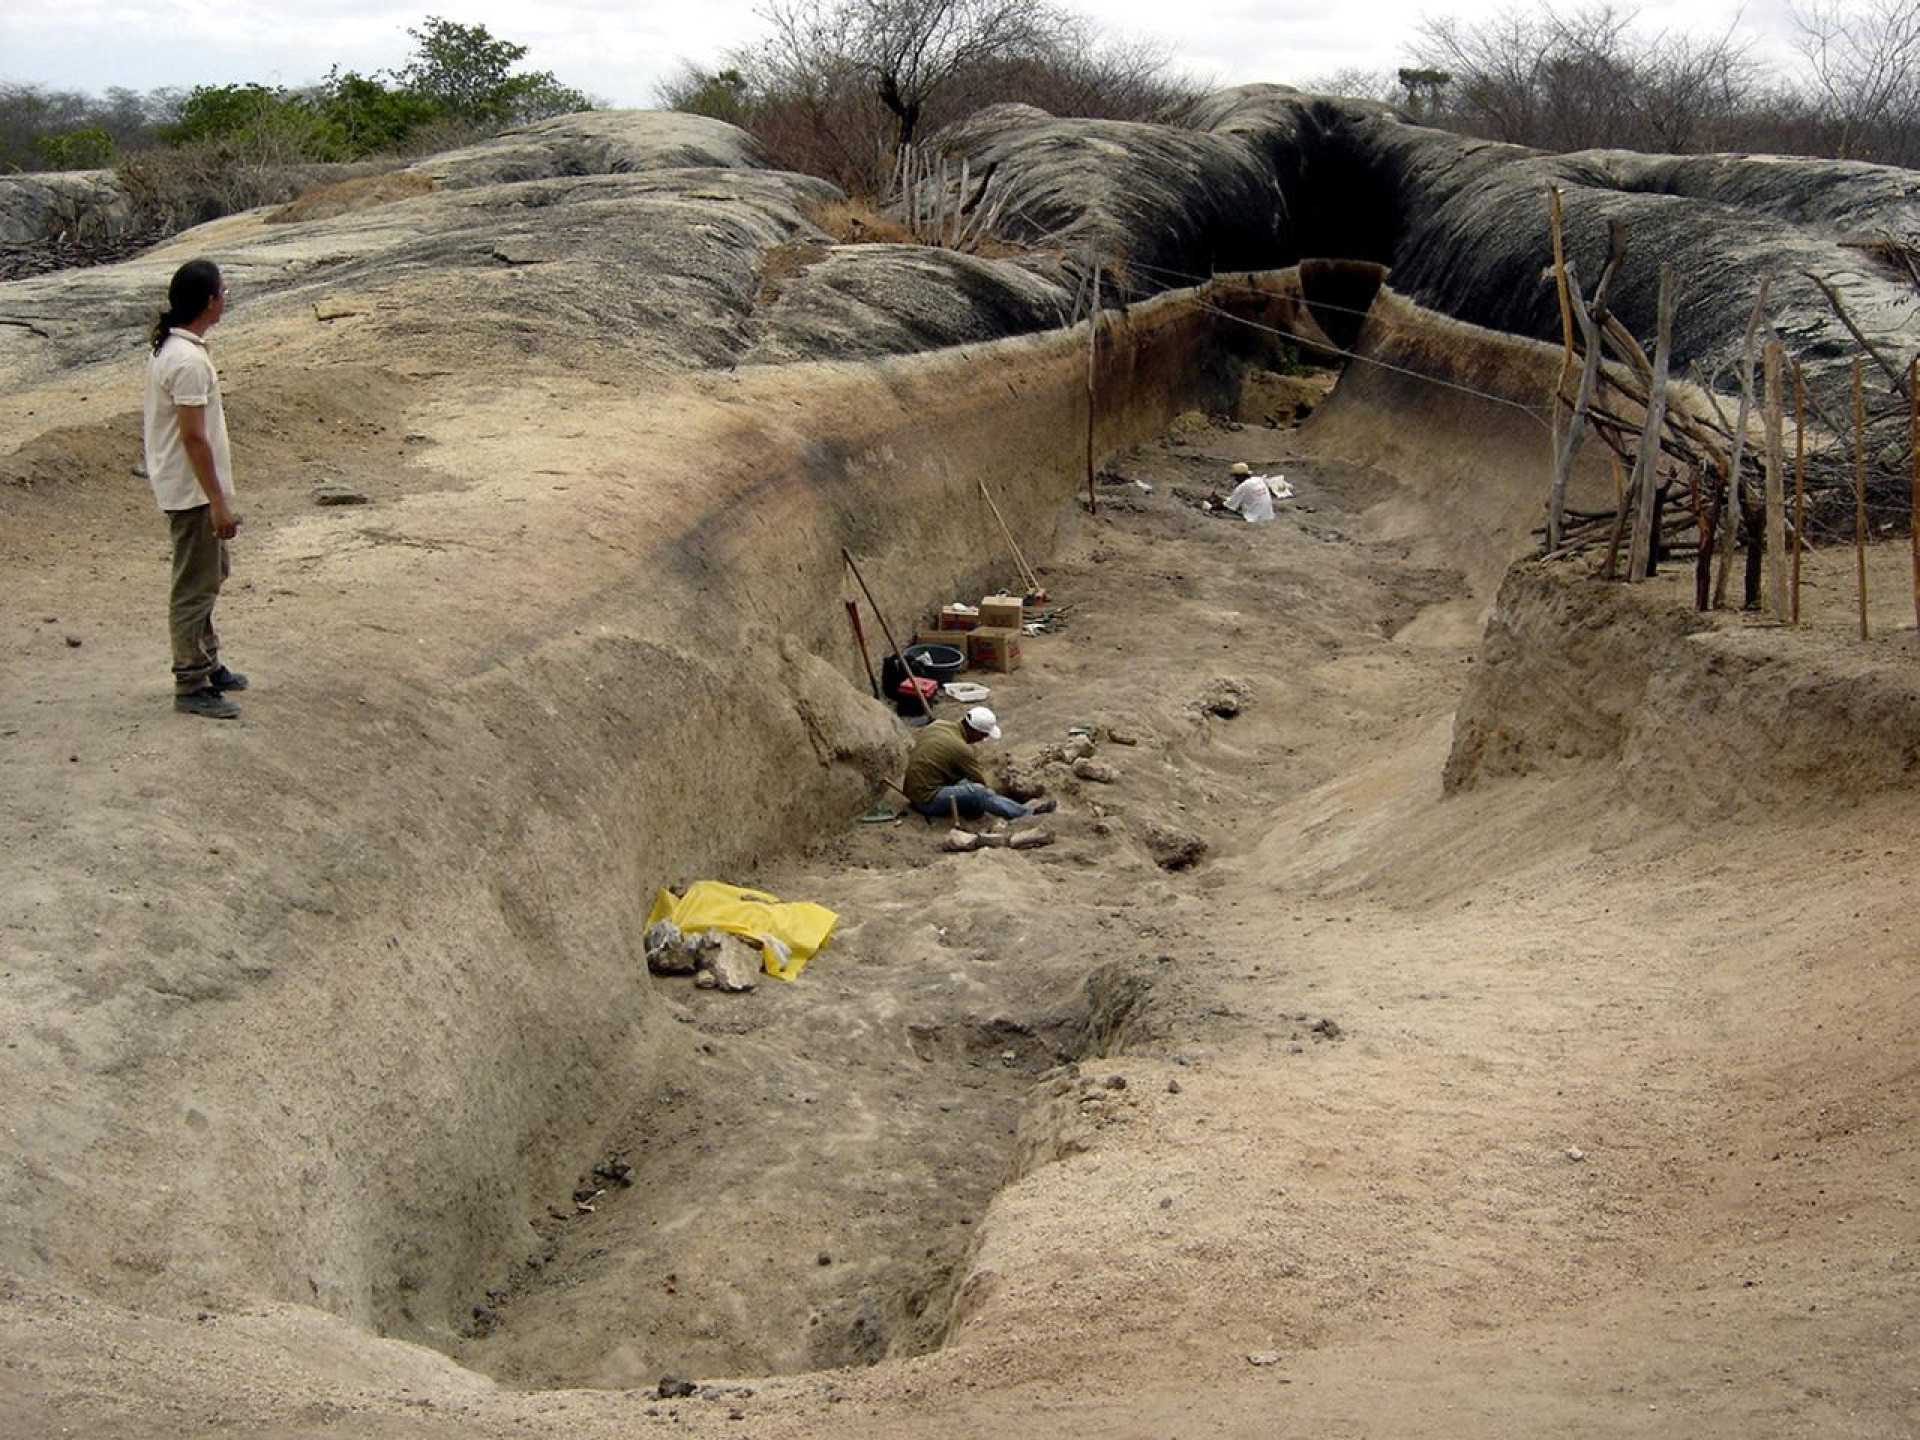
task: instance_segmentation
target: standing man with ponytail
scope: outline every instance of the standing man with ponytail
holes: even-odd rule
[[[247,679],[221,663],[211,612],[229,568],[227,544],[240,526],[234,503],[229,445],[217,375],[204,338],[225,312],[226,291],[216,264],[199,258],[180,267],[169,284],[168,307],[154,327],[147,373],[144,419],[146,469],[157,502],[168,518],[172,540],[172,582],[169,608],[175,711],[222,720],[239,717],[240,709],[226,694],[247,688]]]

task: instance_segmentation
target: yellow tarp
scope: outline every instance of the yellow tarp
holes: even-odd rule
[[[790,982],[798,977],[808,960],[826,943],[838,919],[837,913],[811,902],[783,902],[772,896],[715,881],[705,880],[692,883],[681,897],[660,889],[647,918],[647,927],[665,918],[685,933],[716,929],[737,935],[762,946],[764,972]]]

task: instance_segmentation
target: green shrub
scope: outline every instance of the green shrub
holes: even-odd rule
[[[389,88],[378,79],[351,72],[340,73],[336,66],[319,88],[314,101],[320,134],[334,159],[356,159],[408,149],[416,137],[444,117],[444,108],[430,98],[407,90]]]
[[[47,164],[55,170],[81,170],[105,168],[111,162],[116,148],[112,135],[101,126],[90,126],[62,133],[43,135],[36,138],[36,147]]]

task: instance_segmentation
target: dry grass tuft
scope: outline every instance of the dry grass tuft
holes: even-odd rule
[[[880,243],[921,245],[941,249],[939,242],[926,235],[918,234],[899,221],[882,214],[873,201],[865,199],[828,201],[808,211],[808,218],[840,244]],[[979,237],[962,247],[968,253],[986,259],[1010,258],[1031,253],[1031,246],[989,235]]]
[[[903,225],[882,215],[870,200],[853,199],[826,202],[811,211],[808,218],[840,243],[913,243],[913,237]]]
[[[267,217],[269,223],[289,223],[330,218],[429,193],[437,187],[431,178],[417,173],[400,173],[359,176],[307,191]]]

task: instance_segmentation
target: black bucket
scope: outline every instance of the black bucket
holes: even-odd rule
[[[906,647],[904,654],[908,664],[914,673],[942,684],[954,679],[966,666],[966,653],[957,647],[943,644],[918,644]]]

